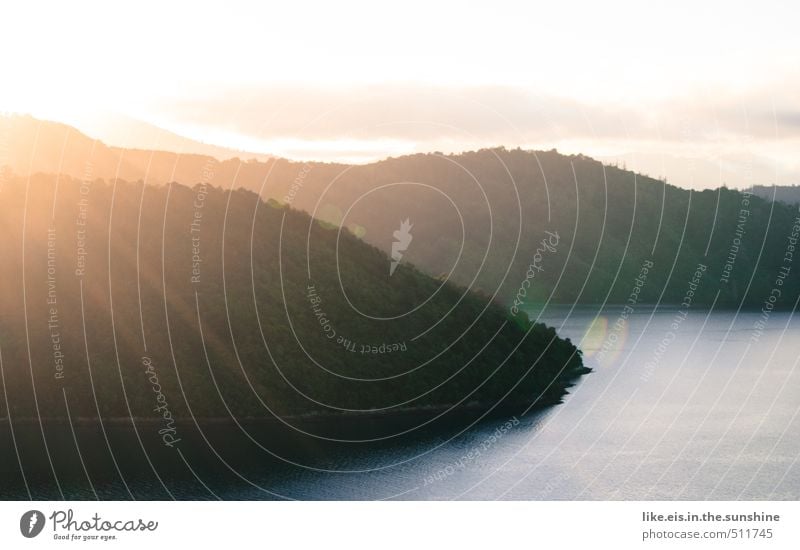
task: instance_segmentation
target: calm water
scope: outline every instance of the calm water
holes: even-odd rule
[[[676,309],[637,311],[624,325],[616,323],[621,310],[553,309],[541,317],[583,348],[587,364],[596,370],[579,381],[562,405],[518,418],[484,421],[465,430],[465,424],[414,433],[405,438],[374,444],[341,444],[323,448],[310,444],[305,452],[291,456],[281,451],[281,444],[263,433],[259,443],[285,459],[271,458],[249,445],[235,426],[204,433],[221,457],[258,456],[245,466],[219,467],[205,471],[187,450],[175,473],[160,471],[160,480],[137,459],[135,468],[125,465],[125,453],[116,452],[127,488],[116,478],[87,480],[86,475],[60,478],[66,498],[111,498],[342,499],[800,499],[800,375],[796,369],[800,354],[800,321],[785,313],[773,313],[762,333],[753,341],[757,313],[693,311],[685,319],[676,317]],[[37,498],[59,498],[51,479],[19,479],[7,474],[0,491],[5,498]]]

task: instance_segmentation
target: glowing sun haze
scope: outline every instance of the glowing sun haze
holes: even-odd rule
[[[800,97],[798,9],[792,2],[603,2],[405,2],[397,5],[372,2],[15,2],[1,6],[0,109],[69,123],[115,145],[131,145],[101,123],[111,113],[141,120],[199,141],[249,151],[309,159],[361,162],[416,151],[456,151],[491,146],[551,148],[618,161],[685,186],[800,183]]]

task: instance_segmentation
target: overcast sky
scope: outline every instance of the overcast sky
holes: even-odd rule
[[[230,147],[297,158],[361,162],[418,151],[457,151],[499,145],[578,152],[619,162],[686,187],[800,183],[800,33],[796,32],[800,11],[792,2],[509,2],[262,2],[173,3],[139,1],[133,2],[21,2],[0,7],[0,110],[23,112],[85,126],[100,113],[113,112],[138,118],[195,139]]]

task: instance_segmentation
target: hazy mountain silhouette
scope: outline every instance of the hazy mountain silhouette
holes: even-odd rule
[[[195,142],[141,122],[129,120],[116,130],[120,140],[126,139],[121,134],[137,135],[136,141],[147,143],[159,142],[160,150],[112,147],[79,131],[71,126],[55,122],[38,120],[29,116],[14,115],[0,118],[0,165],[8,166],[17,175],[27,175],[37,173],[60,174],[82,179],[111,179],[118,178],[134,181],[142,180],[151,183],[164,183],[174,181],[200,181],[205,170],[219,163],[218,158],[236,158],[229,163],[233,166],[240,164],[236,151]],[[266,155],[247,154],[248,159],[266,159]],[[208,151],[199,155],[197,151]]]
[[[233,158],[255,159],[263,161],[270,159],[273,155],[249,152],[219,146],[194,140],[175,133],[150,123],[117,113],[100,112],[92,116],[83,115],[79,129],[84,133],[99,139],[115,148],[169,151],[184,154],[193,154],[210,156],[220,160],[225,160]]]
[[[757,185],[752,188],[752,193],[768,201],[774,200],[783,202],[790,205],[795,205],[800,204],[800,185],[772,186]]]

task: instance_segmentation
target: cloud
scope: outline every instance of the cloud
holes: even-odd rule
[[[353,140],[403,140],[419,142],[443,140],[483,141],[487,143],[515,145],[519,143],[557,141],[566,139],[696,141],[706,142],[734,137],[738,139],[779,139],[800,137],[800,113],[794,108],[786,89],[779,98],[769,90],[739,95],[724,93],[709,94],[703,97],[644,102],[635,105],[609,102],[599,104],[538,94],[521,87],[482,86],[455,88],[402,84],[377,86],[328,88],[305,86],[272,86],[244,91],[232,90],[199,98],[158,104],[153,109],[154,116],[168,125],[222,130],[256,139]],[[775,104],[774,110],[763,107]]]
[[[340,87],[278,85],[229,90],[153,105],[152,115],[161,126],[204,141],[298,159],[361,162],[416,152],[453,152],[497,146],[550,149],[614,159],[651,174],[665,176],[678,185],[702,187],[725,183],[735,186],[774,182],[793,183],[800,180],[800,171],[795,152],[800,146],[800,117],[794,101],[800,86],[786,81],[780,86],[765,86],[745,92],[723,89],[711,89],[678,97],[631,102],[591,101],[545,95],[520,86],[428,86],[406,83]],[[581,89],[580,98],[589,95]]]

